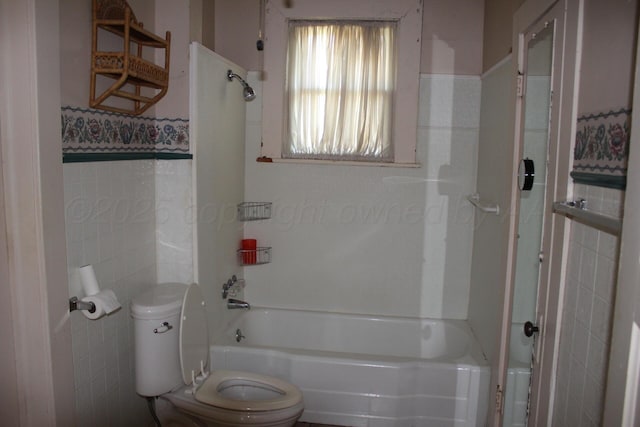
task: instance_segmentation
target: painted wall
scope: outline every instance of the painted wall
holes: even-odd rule
[[[216,2],[213,0],[203,0],[202,7],[203,7],[202,12],[202,44],[209,49],[214,51],[215,45],[215,8]]]
[[[206,24],[212,21],[213,11],[209,4],[205,9],[201,0],[128,0],[138,20],[144,23],[145,29],[153,31],[157,28],[157,33],[164,36],[165,31],[172,31],[170,74],[170,84],[167,94],[154,106],[145,112],[145,116],[188,118],[189,111],[188,74],[188,48],[190,41],[201,41],[204,26],[210,31],[210,25]],[[78,0],[60,0],[60,35],[61,57],[61,82],[62,104],[88,108],[89,93],[91,38],[91,2]],[[112,43],[114,51],[122,46],[118,39],[101,33],[105,38],[107,44]],[[164,59],[162,53],[158,52],[160,64]]]
[[[513,15],[524,2],[526,0],[485,0],[484,11],[484,20],[482,68],[483,71],[487,71],[511,52],[512,48]]]
[[[425,0],[423,4],[423,28],[422,37],[421,72],[433,74],[480,75],[482,71],[482,60],[483,46],[482,37],[484,25],[483,21],[485,0]]]
[[[164,31],[171,31],[170,74],[168,92],[155,106],[155,115],[160,118],[171,117],[188,118],[189,110],[189,70],[188,49],[192,32],[198,36],[199,22],[191,22],[191,7],[197,7],[195,0],[155,0],[154,28],[158,28],[160,34],[164,35]],[[156,63],[163,63],[164,56],[158,51],[160,58],[156,59]]]
[[[92,1],[70,0],[60,0],[59,4],[60,34],[61,74],[61,105],[69,105],[88,108],[91,59],[91,46],[92,40],[91,33]],[[128,2],[132,8],[138,20],[144,23],[146,29],[153,31],[155,16],[154,0],[133,0]],[[107,47],[112,45],[114,50],[122,49],[120,39],[107,33],[101,33],[99,40]],[[144,113],[150,116],[154,115],[154,107]],[[98,88],[103,87],[107,79],[104,81],[98,81]]]
[[[268,164],[254,162],[259,155],[262,126],[259,83],[256,72],[249,74],[250,84],[259,92],[256,101],[248,104],[247,119],[245,197],[246,201],[270,201],[274,203],[272,220],[245,223],[245,237],[257,238],[259,245],[272,246],[272,263],[264,265],[245,267],[247,301],[255,305],[359,313],[442,318],[466,318],[470,277],[471,246],[473,234],[473,212],[465,197],[475,190],[475,172],[479,118],[480,80],[476,77],[437,75],[421,75],[418,139],[418,160],[423,167],[415,169],[298,164]]]
[[[558,387],[553,425],[600,425],[602,417],[615,294],[616,275],[619,253],[619,239],[606,233],[572,222],[569,252],[569,270],[565,293],[566,306],[563,315],[557,383]],[[578,115],[629,108],[632,91],[637,23],[637,3],[620,0],[605,3],[594,0],[586,0],[585,5],[583,46]],[[584,197],[587,201],[589,208],[610,216],[621,217],[624,198],[624,191],[582,185],[575,185],[574,198]],[[605,74],[607,83],[602,83]]]
[[[482,62],[483,1],[473,0],[424,0],[423,9],[423,23],[421,65],[420,73],[433,74],[477,75],[481,73]],[[256,51],[260,14],[258,0],[215,0],[215,51],[248,70],[262,70],[262,55],[268,53],[268,44],[263,53]]]
[[[638,8],[637,1],[617,0],[605,2],[600,2],[596,0],[585,0],[583,45],[580,84],[580,94],[578,102],[578,115],[592,112],[631,106],[632,91],[635,54],[636,33],[638,20],[637,12]],[[603,85],[603,78],[606,74],[607,85]]]

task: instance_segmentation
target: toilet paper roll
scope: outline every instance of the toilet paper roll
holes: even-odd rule
[[[97,295],[100,291],[98,283],[93,266],[90,264],[79,268],[79,273],[82,287],[86,296]]]
[[[82,310],[82,313],[88,318],[92,320],[98,319],[117,310],[121,307],[114,292],[111,290],[107,289],[102,291],[101,291],[94,295],[84,297],[81,301],[92,302],[95,306],[95,311],[92,313],[87,310]]]

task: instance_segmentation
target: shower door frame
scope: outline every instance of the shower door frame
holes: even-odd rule
[[[552,419],[560,328],[566,271],[567,245],[569,234],[568,219],[551,212],[553,200],[567,200],[571,196],[572,186],[569,177],[572,161],[572,144],[575,134],[577,110],[578,66],[580,62],[583,0],[527,0],[514,15],[513,38],[514,59],[513,64],[512,118],[514,141],[513,148],[510,201],[508,223],[509,233],[504,306],[502,324],[499,368],[505,380],[509,357],[509,339],[516,268],[517,240],[519,213],[519,191],[515,180],[523,150],[524,98],[517,95],[519,80],[523,80],[523,67],[527,53],[526,36],[542,22],[556,19],[564,24],[554,34],[554,47],[561,52],[554,52],[553,86],[553,107],[549,129],[547,179],[543,241],[544,258],[540,270],[535,321],[540,328],[535,349],[536,357],[532,373],[528,419],[529,425],[542,426],[551,424]],[[502,425],[502,417],[497,417],[490,424],[496,426]]]

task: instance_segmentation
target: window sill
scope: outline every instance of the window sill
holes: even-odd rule
[[[396,163],[390,162],[386,163],[380,162],[354,161],[323,160],[307,159],[290,159],[278,158],[258,157],[255,162],[264,163],[305,164],[316,165],[330,165],[353,166],[378,167],[389,168],[420,168],[422,165],[418,163]]]

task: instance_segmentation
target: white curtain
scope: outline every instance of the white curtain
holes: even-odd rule
[[[296,158],[383,161],[393,161],[393,151],[391,142],[393,115],[393,97],[395,85],[395,23],[378,21],[364,22],[338,22],[290,21],[287,60],[286,103],[288,110],[286,116],[287,139],[283,148],[283,157]]]

